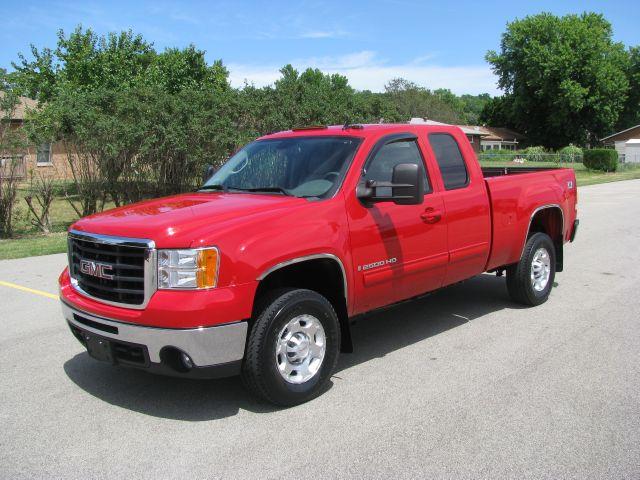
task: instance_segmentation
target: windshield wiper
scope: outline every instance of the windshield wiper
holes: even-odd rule
[[[224,185],[217,184],[214,184],[210,185],[205,185],[199,188],[198,191],[211,190],[217,190],[226,191],[227,186],[226,188]]]
[[[289,192],[284,189],[280,187],[256,187],[254,188],[247,188],[237,189],[240,190],[250,192],[256,192],[275,193],[279,193],[284,195],[291,196]]]
[[[226,192],[230,191],[230,190],[242,192],[259,192],[274,193],[278,193],[289,196],[292,195],[287,191],[280,187],[267,187],[245,188],[231,186],[227,186],[219,184],[214,184],[210,185],[205,185],[200,188],[199,191],[214,190],[218,190]]]

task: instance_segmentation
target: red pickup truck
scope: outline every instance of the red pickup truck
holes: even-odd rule
[[[468,279],[484,272],[505,273],[508,292],[514,301],[534,307],[548,299],[556,273],[563,270],[563,246],[574,238],[578,224],[576,180],[572,168],[481,168],[466,136],[458,127],[403,124],[379,124],[304,128],[267,135],[245,146],[207,179],[198,191],[134,204],[80,219],[68,232],[69,267],[59,277],[63,314],[72,332],[95,359],[160,373],[191,378],[210,378],[240,374],[249,391],[278,405],[300,404],[319,394],[334,371],[340,352],[351,351],[350,320],[365,313]]]

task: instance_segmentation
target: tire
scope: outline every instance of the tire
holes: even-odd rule
[[[336,366],[340,348],[340,325],[336,314],[331,304],[326,298],[314,291],[303,289],[283,289],[275,292],[264,302],[262,310],[257,314],[249,335],[242,371],[242,379],[245,386],[252,394],[268,402],[285,407],[297,405],[309,401],[323,392]],[[323,349],[324,344],[324,354],[319,358]]]
[[[534,233],[527,241],[521,258],[519,262],[507,268],[507,290],[513,301],[529,306],[536,306],[546,302],[550,294],[555,277],[556,257],[555,247],[550,237],[543,233]],[[534,261],[537,265],[532,268]],[[547,258],[543,257],[546,252]]]

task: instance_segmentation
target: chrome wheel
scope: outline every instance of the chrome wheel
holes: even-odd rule
[[[540,292],[545,289],[549,281],[551,270],[551,261],[550,256],[546,248],[540,246],[536,251],[533,257],[531,265],[531,285],[535,291]]]
[[[305,383],[316,375],[320,369],[326,352],[326,337],[321,322],[314,316],[305,314],[297,316],[288,322],[280,332],[276,344],[275,359],[278,370],[285,381],[295,384]]]

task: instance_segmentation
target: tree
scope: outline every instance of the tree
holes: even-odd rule
[[[31,45],[32,60],[19,53],[20,63],[14,63],[16,81],[23,94],[44,103],[53,100],[64,91],[90,91],[98,89],[120,91],[142,86],[159,88],[164,91],[174,93],[184,89],[200,88],[221,91],[228,87],[228,72],[219,60],[208,66],[203,53],[192,45],[184,49],[168,49],[161,53],[156,52],[153,45],[131,31],[113,32],[101,37],[89,29],[84,30],[79,25],[68,37],[63,30],[59,30],[57,44],[54,50],[47,48],[40,50]]]
[[[636,125],[640,124],[640,46],[632,47],[628,50],[629,59],[627,73],[629,84],[629,90],[628,97],[623,110],[617,123],[616,129],[617,131],[626,129]]]
[[[66,196],[79,215],[86,215],[102,209],[108,197],[118,205],[151,196],[182,191],[192,188],[200,179],[205,163],[218,163],[236,147],[237,137],[228,107],[234,105],[227,78],[228,72],[219,60],[209,65],[201,52],[192,45],[184,49],[168,49],[160,54],[140,36],[128,31],[101,36],[79,27],[68,37],[60,30],[56,50],[32,48],[33,60],[21,56],[21,65],[16,65],[16,82],[22,91],[40,100],[40,109],[32,114],[26,127],[32,142],[59,141],[65,143],[75,194]]]
[[[504,95],[506,96],[494,97],[485,103],[478,117],[479,123],[490,126],[499,127],[504,127],[513,128],[517,130],[518,128],[513,122],[515,115],[513,112],[513,96],[509,95]]]
[[[17,194],[18,180],[18,170],[21,166],[22,155],[25,145],[25,138],[21,131],[12,127],[11,120],[20,100],[13,87],[13,79],[4,69],[0,69],[0,237],[10,237],[13,233],[13,224]]]
[[[485,57],[498,76],[499,84],[512,106],[510,123],[516,128],[526,134],[532,143],[555,148],[571,143],[580,144],[596,141],[611,130],[623,108],[628,90],[628,81],[625,73],[627,58],[622,44],[613,42],[611,25],[602,15],[593,13],[560,17],[547,13],[540,13],[508,24],[506,32],[502,36],[500,54],[490,50]]]
[[[448,103],[439,96],[433,93],[429,90],[419,86],[412,82],[401,78],[397,78],[392,80],[385,85],[385,95],[394,107],[396,112],[393,120],[398,121],[407,121],[413,117],[420,117],[442,122],[447,123],[455,124],[463,122],[462,115],[458,112]]]
[[[465,124],[476,125],[480,122],[480,115],[484,108],[493,98],[487,93],[481,93],[483,94],[475,95],[463,94],[460,98],[464,105],[464,112],[466,119]]]

